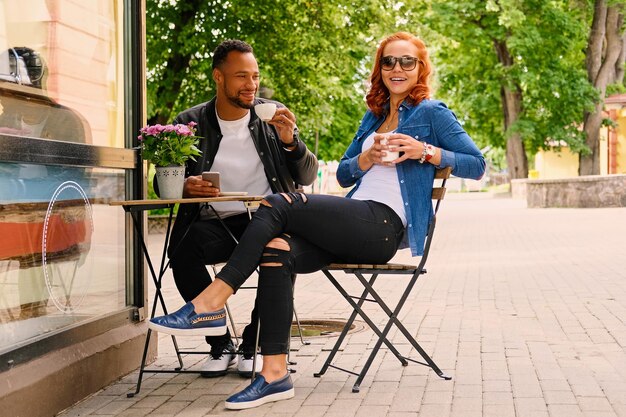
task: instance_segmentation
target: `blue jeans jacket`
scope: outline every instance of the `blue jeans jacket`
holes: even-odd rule
[[[485,171],[485,160],[480,151],[462,127],[454,114],[444,103],[434,100],[424,100],[415,106],[405,102],[399,107],[399,119],[397,132],[409,135],[420,141],[424,141],[441,149],[441,162],[438,168],[452,167],[452,174],[458,177],[474,179],[480,179]],[[413,256],[423,255],[423,247],[429,223],[433,215],[433,209],[431,197],[434,178],[435,166],[429,163],[420,164],[417,160],[408,160],[396,166],[399,181],[407,218],[407,226],[404,239],[399,248],[410,247]],[[358,157],[362,150],[362,142],[381,125],[384,118],[375,116],[369,109],[364,116],[352,143],[346,151],[340,162],[337,172],[337,179],[341,186],[346,187],[356,184],[347,197],[351,196],[359,186],[362,178],[366,173],[358,167]]]

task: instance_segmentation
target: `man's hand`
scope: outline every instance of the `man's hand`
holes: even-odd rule
[[[268,123],[275,127],[279,135],[279,137],[285,147],[290,147],[294,142],[293,136],[295,131],[296,123],[296,117],[288,108],[284,107],[282,108],[278,108],[275,113],[274,116]]]
[[[185,179],[183,194],[184,198],[205,197],[218,197],[220,192],[220,188],[213,187],[213,185],[210,181],[206,181],[202,180],[202,175],[196,176],[190,176]]]

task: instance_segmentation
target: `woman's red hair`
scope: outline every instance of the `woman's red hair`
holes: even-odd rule
[[[385,112],[384,105],[389,99],[389,91],[382,81],[380,61],[383,55],[383,51],[386,45],[394,41],[401,40],[405,40],[414,44],[418,50],[418,79],[416,85],[405,99],[414,105],[431,96],[428,82],[432,69],[425,44],[420,39],[409,33],[403,32],[397,32],[382,40],[377,50],[374,65],[370,79],[371,85],[369,91],[366,96],[366,101],[369,108],[377,117],[381,117]]]

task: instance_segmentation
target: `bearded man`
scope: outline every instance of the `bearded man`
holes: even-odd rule
[[[294,114],[281,103],[256,97],[260,79],[259,68],[251,46],[241,40],[227,40],[220,44],[213,53],[212,75],[216,85],[216,96],[209,101],[185,110],[176,116],[174,123],[197,123],[197,135],[201,137],[198,147],[202,152],[201,158],[187,161],[183,197],[217,197],[221,191],[243,191],[249,194],[262,196],[273,193],[295,191],[295,184],[309,185],[317,178],[318,160],[300,140]],[[168,251],[174,278],[179,292],[186,302],[194,298],[211,283],[212,279],[205,266],[227,261],[235,247],[236,243],[214,214],[196,204],[182,204],[178,211]],[[206,337],[207,343],[211,345],[210,353],[201,370],[202,377],[214,377],[224,375],[230,365],[237,363],[238,372],[243,376],[251,375],[256,335],[257,314],[255,305],[251,315],[251,323],[244,330],[238,352],[229,335]],[[233,235],[239,239],[250,220],[242,202],[223,202],[213,205]],[[267,102],[276,103],[277,109],[273,118],[266,122],[261,120],[254,111],[254,105]],[[220,172],[220,189],[202,178],[202,171]],[[257,354],[256,371],[261,371],[262,357]]]

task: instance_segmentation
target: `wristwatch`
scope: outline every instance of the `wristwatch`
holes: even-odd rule
[[[431,158],[435,156],[436,152],[436,148],[432,145],[428,144],[425,144],[425,153],[426,151],[425,157],[425,161],[430,161]]]
[[[283,142],[282,146],[288,151],[295,150],[295,149],[300,141],[299,139],[299,135],[298,134],[294,132],[293,137],[293,142],[289,143],[291,144],[286,144]]]

